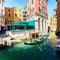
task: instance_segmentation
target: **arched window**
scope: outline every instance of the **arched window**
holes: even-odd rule
[[[39,6],[39,10],[38,10],[40,14],[41,10]]]

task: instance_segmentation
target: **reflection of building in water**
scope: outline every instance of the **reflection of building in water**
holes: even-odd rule
[[[55,32],[51,32],[49,37],[51,40],[53,47],[56,47],[56,40],[57,36],[56,38]]]

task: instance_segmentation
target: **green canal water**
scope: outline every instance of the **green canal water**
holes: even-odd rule
[[[52,47],[51,43],[48,38],[47,41],[46,39],[44,43],[40,43],[35,45],[24,45],[24,43],[22,43],[9,47],[2,50],[0,50],[0,60],[56,60],[56,53]]]

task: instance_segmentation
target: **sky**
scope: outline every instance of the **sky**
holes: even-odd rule
[[[4,6],[7,7],[19,7],[24,8],[26,3],[26,0],[5,0]],[[53,9],[56,8],[56,0],[48,0],[48,16],[49,16],[53,13]]]

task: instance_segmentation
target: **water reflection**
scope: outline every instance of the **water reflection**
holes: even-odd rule
[[[24,45],[24,43],[18,44],[11,47],[5,48],[4,50],[0,51],[0,60],[18,60],[16,59],[23,60],[56,60],[56,54],[53,48],[52,47],[51,43],[48,38],[47,40],[45,40],[44,44],[39,44],[31,46],[29,45]]]
[[[31,46],[29,45],[24,45],[24,43],[18,44],[4,49],[0,51],[0,60],[18,60],[16,59],[21,60],[59,60],[60,59],[60,55],[56,54],[56,51],[52,48],[56,46],[56,37],[55,32],[51,32],[49,38],[50,39],[44,40],[46,41],[42,44],[40,44],[42,43]],[[52,43],[51,44],[51,42],[52,42]]]
[[[56,48],[56,41],[57,37],[55,33],[56,32],[50,32],[49,40],[50,39],[54,48],[55,46]]]

